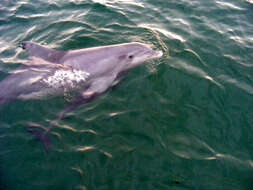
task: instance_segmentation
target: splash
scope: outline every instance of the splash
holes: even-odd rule
[[[90,74],[84,71],[78,70],[58,70],[52,75],[45,79],[43,79],[43,83],[44,83],[50,88],[62,88],[67,89],[72,88],[72,89],[77,87],[78,84],[86,81],[86,80]]]

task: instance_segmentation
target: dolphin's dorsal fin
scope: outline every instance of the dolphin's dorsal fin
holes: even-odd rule
[[[53,63],[58,63],[61,58],[66,54],[66,51],[60,51],[44,47],[44,46],[31,42],[22,42],[21,45],[22,48],[27,50],[29,52],[29,56],[32,57],[37,57]]]

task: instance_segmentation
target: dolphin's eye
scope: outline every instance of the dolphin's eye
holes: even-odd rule
[[[133,55],[129,55],[129,59],[133,59],[134,56]]]

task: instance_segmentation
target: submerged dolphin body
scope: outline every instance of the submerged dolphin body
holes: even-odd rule
[[[84,49],[64,51],[59,51],[47,48],[32,42],[23,42],[22,47],[28,51],[30,56],[29,60],[25,62],[16,70],[10,75],[0,82],[0,105],[16,99],[44,99],[53,96],[60,95],[66,92],[76,92],[73,100],[63,111],[58,114],[58,121],[62,118],[64,114],[83,104],[87,103],[96,96],[101,94],[107,90],[115,81],[121,72],[128,70],[135,67],[148,60],[161,57],[163,53],[160,51],[155,51],[148,45],[136,42],[114,45],[88,48]],[[45,141],[45,136],[34,130],[28,130],[42,140]],[[48,133],[51,128],[50,126],[46,133]],[[48,145],[44,142],[45,147]]]

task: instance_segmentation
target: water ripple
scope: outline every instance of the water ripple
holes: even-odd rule
[[[218,159],[223,160],[223,159],[229,162],[232,162],[233,165],[239,165],[237,166],[241,169],[244,168],[251,169],[252,171],[253,167],[253,160],[243,160],[235,157],[231,155],[219,153],[216,153],[215,157]]]
[[[212,77],[205,72],[203,68],[199,67],[202,65],[207,66],[207,65],[196,52],[192,51],[194,50],[185,49],[184,51],[176,51],[175,54],[171,55],[173,56],[174,64],[173,62],[172,66],[181,70],[185,70],[186,72],[191,74],[197,77],[203,78],[222,88],[223,88],[221,84],[218,82]],[[190,65],[186,59],[192,57],[192,55],[194,59],[197,59],[197,62],[191,62],[195,64],[200,61],[201,65],[199,66]],[[186,55],[189,53],[190,53],[188,56]],[[183,58],[180,57],[185,57]],[[179,58],[176,58],[177,57]]]
[[[75,171],[80,175],[82,176],[84,172],[81,168],[77,167],[71,167],[70,169],[74,170]]]
[[[99,134],[97,132],[91,129],[84,129],[78,130],[68,125],[58,125],[58,127],[64,129],[68,130],[72,132],[81,133],[90,133],[95,135]]]
[[[235,86],[240,89],[241,89],[246,92],[253,95],[253,87],[251,85],[241,81],[238,81],[237,79],[229,77],[230,76],[224,75],[219,75],[218,78],[227,83],[233,84]]]
[[[165,145],[164,146],[176,155],[185,159],[209,160],[217,160],[222,161],[224,160],[229,163],[229,162],[233,164],[239,166],[237,167],[243,170],[247,169],[248,170],[253,168],[253,160],[244,160],[237,158],[234,156],[227,154],[219,153],[215,150],[209,145],[205,142],[193,136],[182,134],[176,134],[178,135],[168,136],[169,142],[169,144]]]
[[[134,0],[91,0],[96,3],[100,3],[104,5],[109,6],[113,8],[119,8],[123,5],[121,4],[125,5],[123,4],[128,5],[132,5],[144,8],[144,3]]]
[[[193,136],[176,134],[178,135],[176,135],[172,137],[168,137],[168,139],[171,139],[168,146],[168,149],[178,156],[187,159],[194,159],[207,160],[211,160],[216,159],[215,154],[215,150],[212,149],[208,144]]]
[[[92,150],[97,149],[93,146],[78,146],[80,147],[76,147],[75,150],[78,152],[84,152],[90,150]]]
[[[169,38],[176,39],[183,43],[187,41],[181,36],[180,35],[170,31],[160,28],[159,28],[155,26],[153,26],[149,24],[142,24],[140,25],[139,26],[139,27],[150,28],[154,30],[156,30],[164,35]]]
[[[242,8],[238,6],[237,6],[234,4],[230,2],[228,2],[216,1],[216,4],[220,5],[224,7],[231,8],[229,9],[242,10],[246,10]]]
[[[246,0],[246,2],[253,4],[253,0]]]

